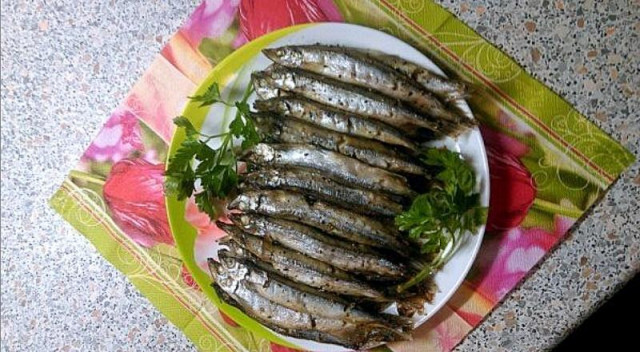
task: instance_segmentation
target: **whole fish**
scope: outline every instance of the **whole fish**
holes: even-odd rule
[[[376,322],[386,326],[398,332],[403,332],[410,329],[412,325],[411,320],[404,317],[381,313],[373,313],[363,310],[341,297],[333,294],[321,291],[302,285],[271,272],[263,270],[251,262],[228,255],[228,251],[220,251],[221,264],[209,259],[210,271],[217,272],[219,264],[231,269],[226,272],[237,280],[244,280],[252,289],[271,301],[297,311],[310,314],[315,316],[333,319],[341,319],[351,323]]]
[[[406,178],[392,172],[371,166],[362,162],[335,152],[321,149],[310,145],[288,144],[268,144],[260,143],[247,151],[239,158],[243,161],[263,166],[280,167],[278,168],[298,167],[312,169],[325,174],[336,181],[345,184],[406,197],[414,196],[415,192],[410,188]]]
[[[377,91],[385,95],[407,103],[417,109],[424,114],[458,123],[465,122],[458,115],[446,109],[439,99],[407,76],[355,50],[336,46],[316,45],[303,45],[301,46],[287,46],[262,50],[264,54],[274,62],[286,67],[300,69],[322,75],[346,83]]]
[[[345,186],[315,171],[295,168],[287,169],[261,169],[241,176],[242,180],[238,186],[239,190],[254,189],[281,189],[295,191],[340,205],[346,203],[355,211],[368,214],[378,214],[388,216],[395,216],[403,211],[403,206],[399,203],[382,194],[359,188]]]
[[[411,62],[394,55],[390,55],[375,51],[367,51],[366,55],[382,63],[414,80],[421,85],[428,91],[439,97],[446,102],[452,102],[457,100],[466,98],[468,95],[468,88],[461,82],[444,77],[429,70],[424,67]]]
[[[248,274],[246,268],[241,266],[224,262],[220,265],[211,264],[211,270],[215,280],[212,286],[220,298],[226,303],[236,307],[260,323],[280,333],[294,337],[341,345],[354,349],[366,349],[377,345],[382,342],[387,342],[410,339],[408,335],[379,322],[350,322],[343,319],[334,319],[321,317],[292,309],[272,301],[265,297],[243,278]]]
[[[375,120],[368,119],[333,108],[319,104],[313,101],[299,96],[291,95],[262,100],[255,101],[254,106],[257,110],[273,112],[279,115],[296,118],[334,131],[375,140],[389,144],[400,146],[408,149],[413,152],[417,151],[417,146],[401,132],[390,126]]]
[[[300,194],[278,190],[246,191],[229,203],[228,208],[232,210],[239,210],[245,212],[277,217],[300,222],[319,229],[333,235],[358,243],[380,248],[392,250],[405,257],[410,251],[410,247],[400,239],[400,234],[394,226],[389,226],[367,216],[359,214],[319,201],[311,204]]]
[[[391,301],[382,291],[376,289],[345,272],[323,262],[305,256],[299,253],[266,241],[258,237],[247,234],[234,225],[219,223],[218,226],[224,231],[232,235],[219,243],[229,249],[230,254],[240,258],[252,259],[258,266],[270,269],[285,277],[297,282],[326,291],[342,295],[380,302]]]
[[[265,142],[276,142],[288,144],[311,144],[349,156],[373,166],[385,169],[394,172],[422,175],[426,174],[424,168],[408,160],[407,156],[397,152],[381,143],[374,141],[351,136],[317,127],[296,119],[285,118],[268,113],[252,113],[252,118],[255,122],[257,130]]]
[[[420,114],[408,108],[396,100],[386,96],[354,86],[335,81],[315,74],[294,69],[289,69],[276,64],[266,70],[252,73],[252,79],[256,93],[261,99],[267,99],[293,93],[297,94],[326,105],[373,119],[381,121],[404,131],[413,133],[418,126],[439,133],[450,128],[451,124],[444,120],[435,119],[427,115]]]
[[[400,279],[408,275],[409,271],[405,265],[391,260],[371,247],[365,246],[355,246],[330,237],[310,227],[290,221],[252,214],[233,214],[229,216],[233,223],[244,231],[253,235],[265,238],[315,259],[325,262],[345,271],[367,274],[371,274]]]

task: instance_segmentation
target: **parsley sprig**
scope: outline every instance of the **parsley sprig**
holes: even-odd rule
[[[436,170],[435,180],[429,191],[416,197],[408,210],[400,214],[395,218],[395,222],[399,229],[408,233],[408,237],[421,245],[421,252],[431,259],[415,277],[397,287],[398,292],[402,292],[430,276],[453,256],[460,245],[467,231],[473,232],[484,223],[487,215],[487,208],[480,206],[479,193],[474,192],[475,180],[475,175],[471,166],[461,158],[459,154],[445,149],[430,148],[423,152],[420,158],[423,163]]]
[[[245,150],[258,143],[260,139],[251,116],[247,100],[252,92],[252,85],[248,86],[241,101],[232,103],[222,99],[218,84],[214,82],[203,95],[188,97],[193,101],[200,102],[201,107],[219,103],[236,108],[236,115],[229,125],[228,132],[212,135],[207,135],[199,132],[185,116],[177,116],[173,121],[178,127],[185,130],[186,138],[171,159],[165,172],[165,192],[182,200],[195,194],[195,201],[199,209],[208,214],[211,219],[217,218],[215,200],[223,198],[229,194],[236,186],[238,182],[236,154],[233,149],[233,138],[242,138],[241,149]],[[220,138],[221,142],[219,148],[211,148],[207,143],[212,140]]]

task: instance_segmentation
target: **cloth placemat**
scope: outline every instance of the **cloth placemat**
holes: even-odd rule
[[[448,351],[455,347],[564,236],[575,221],[604,194],[609,186],[634,159],[631,153],[592,124],[562,99],[528,74],[515,62],[441,7],[429,1],[395,0],[287,0],[271,1],[249,0],[204,0],[163,49],[112,115],[50,202],[61,215],[92,242],[104,257],[127,276],[134,285],[202,350],[230,351],[286,351],[238,326],[220,313],[200,291],[182,264],[168,225],[162,189],[164,164],[173,129],[172,118],[182,112],[186,99],[219,61],[246,42],[275,29],[306,22],[348,22],[383,30],[404,40],[424,52],[450,74],[470,83],[475,91],[469,102],[481,126],[488,153],[491,178],[491,204],[487,232],[477,260],[463,284],[448,303],[431,319],[415,331],[413,341],[392,344],[376,350],[411,351]],[[207,256],[213,236],[208,218],[191,203],[187,207],[187,220],[197,227],[196,256]]]

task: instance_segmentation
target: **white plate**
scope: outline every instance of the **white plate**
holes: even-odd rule
[[[277,47],[287,45],[315,44],[317,43],[376,50],[398,56],[423,66],[436,73],[445,74],[432,61],[410,45],[394,37],[379,31],[356,25],[336,23],[322,23],[303,28],[271,43],[268,47]],[[425,314],[413,317],[415,328],[429,319],[445,304],[462,283],[472,264],[480,247],[485,228],[483,225],[477,232],[469,236],[451,259],[434,277],[438,290],[432,303],[425,306]],[[449,138],[433,143],[461,153],[467,161],[471,162],[475,172],[477,181],[476,188],[480,193],[481,205],[489,206],[489,172],[484,144],[478,128],[475,128],[454,139]],[[248,86],[251,72],[264,69],[272,63],[261,53],[251,61],[247,62],[240,71],[225,84],[224,95],[237,99],[242,95],[242,87]],[[227,125],[231,114],[218,104],[211,108],[202,127],[202,132],[213,135]],[[283,338],[306,350],[328,352],[349,351],[341,346],[321,343],[282,336]],[[458,105],[466,112],[469,118],[474,118],[466,102],[459,101]],[[256,97],[251,97],[251,103]]]

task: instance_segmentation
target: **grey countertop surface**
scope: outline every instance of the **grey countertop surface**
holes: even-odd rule
[[[30,1],[2,0],[1,29],[2,54],[1,111],[2,120],[1,259],[1,351],[54,350],[191,350],[194,346],[80,235],[49,208],[47,202],[103,123],[185,17],[196,7],[197,1]],[[448,9],[510,55],[635,154],[640,156],[640,2],[632,0],[593,1],[532,0],[526,1],[439,1]],[[459,346],[458,350],[525,351],[551,348],[640,269],[640,164],[636,162],[558,248]]]

